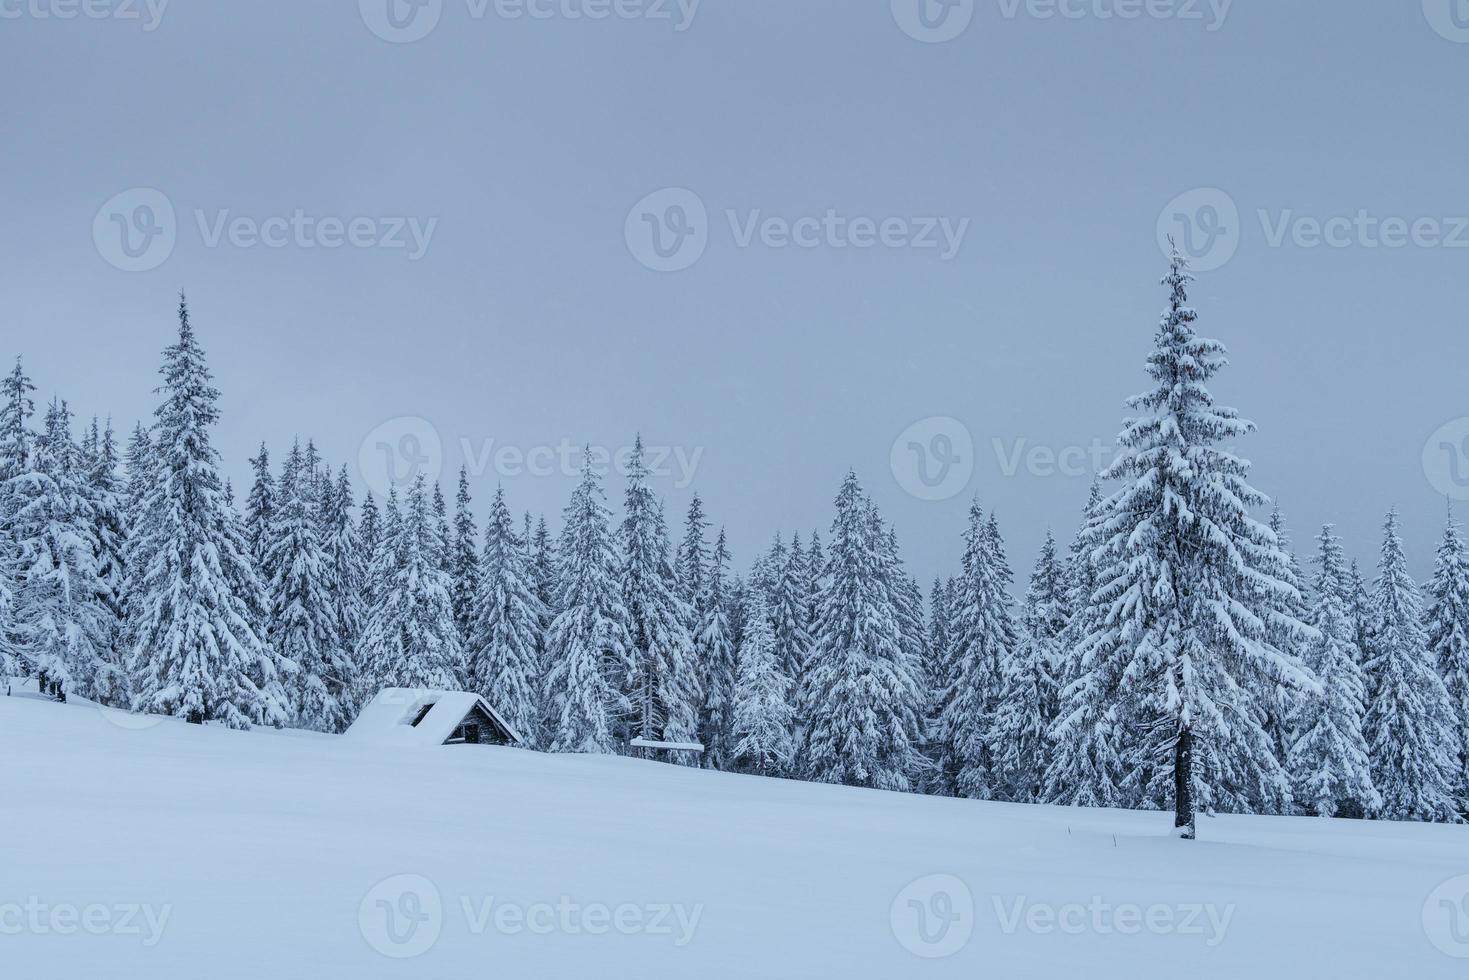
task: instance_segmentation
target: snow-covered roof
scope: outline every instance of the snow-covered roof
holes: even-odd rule
[[[505,730],[515,743],[524,744],[524,739],[480,696],[472,693],[423,689],[389,688],[383,690],[368,703],[345,733],[344,737],[410,746],[439,746],[446,742],[460,724],[478,707]]]
[[[684,751],[701,753],[705,751],[705,747],[702,743],[692,742],[667,742],[637,738],[633,738],[630,743],[631,747],[673,751]]]

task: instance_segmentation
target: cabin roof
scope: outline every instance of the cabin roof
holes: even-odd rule
[[[480,696],[472,693],[424,689],[387,688],[374,697],[363,709],[344,735],[349,738],[410,746],[436,746],[444,744],[459,725],[478,709],[504,729],[514,743],[525,744],[522,736]]]

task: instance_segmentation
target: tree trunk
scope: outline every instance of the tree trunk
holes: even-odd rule
[[[1190,730],[1185,730],[1179,733],[1175,748],[1174,774],[1175,778],[1175,826],[1178,836],[1182,839],[1193,840],[1196,836],[1195,804],[1192,789],[1192,771],[1193,755],[1192,734]]]

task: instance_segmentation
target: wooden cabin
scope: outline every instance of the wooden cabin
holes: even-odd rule
[[[343,736],[356,740],[425,747],[466,744],[523,746],[526,740],[483,698],[473,693],[417,689],[387,688],[376,695],[363,709]]]

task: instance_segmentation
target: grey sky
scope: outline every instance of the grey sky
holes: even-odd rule
[[[353,462],[375,425],[402,416],[426,418],[442,442],[446,489],[469,446],[625,445],[635,432],[697,460],[691,488],[660,480],[676,523],[693,488],[728,528],[741,567],[775,530],[825,528],[841,475],[853,465],[899,531],[913,569],[925,580],[956,565],[969,496],[999,510],[1021,583],[1047,525],[1068,541],[1088,485],[1022,453],[1111,444],[1164,302],[1158,234],[1179,194],[1206,267],[1194,292],[1203,331],[1227,342],[1235,360],[1214,391],[1261,426],[1241,450],[1255,462],[1255,482],[1285,505],[1302,551],[1320,521],[1338,521],[1354,555],[1373,561],[1382,512],[1398,503],[1419,575],[1427,574],[1442,522],[1442,487],[1469,458],[1423,449],[1437,428],[1469,413],[1469,232],[1463,90],[1469,59],[1469,4],[1319,0],[1220,4],[1126,0],[1047,0],[979,0],[962,34],[931,44],[911,9],[882,0],[704,0],[692,14],[672,1],[538,0],[535,18],[473,0],[430,0],[433,29],[412,43],[394,43],[384,0],[171,2],[156,22],[143,1],[91,0],[90,17],[71,0],[0,0],[0,77],[9,96],[0,119],[4,350],[23,352],[43,394],[63,393],[81,414],[113,412],[122,430],[150,410],[159,350],[169,342],[176,291],[184,286],[225,399],[218,441],[238,485],[255,444],[312,435],[332,462]],[[976,451],[928,493],[899,433],[933,416],[960,420]],[[708,214],[670,272],[637,234],[692,199],[664,189],[688,189]],[[129,272],[117,222],[166,218],[138,188],[159,190],[175,213],[172,251],[143,253]],[[573,480],[523,474],[510,456],[499,467],[513,507],[559,515]],[[930,453],[953,427],[925,422],[912,435]],[[494,457],[473,488],[483,506],[497,479]],[[778,222],[835,216],[788,232]]]

